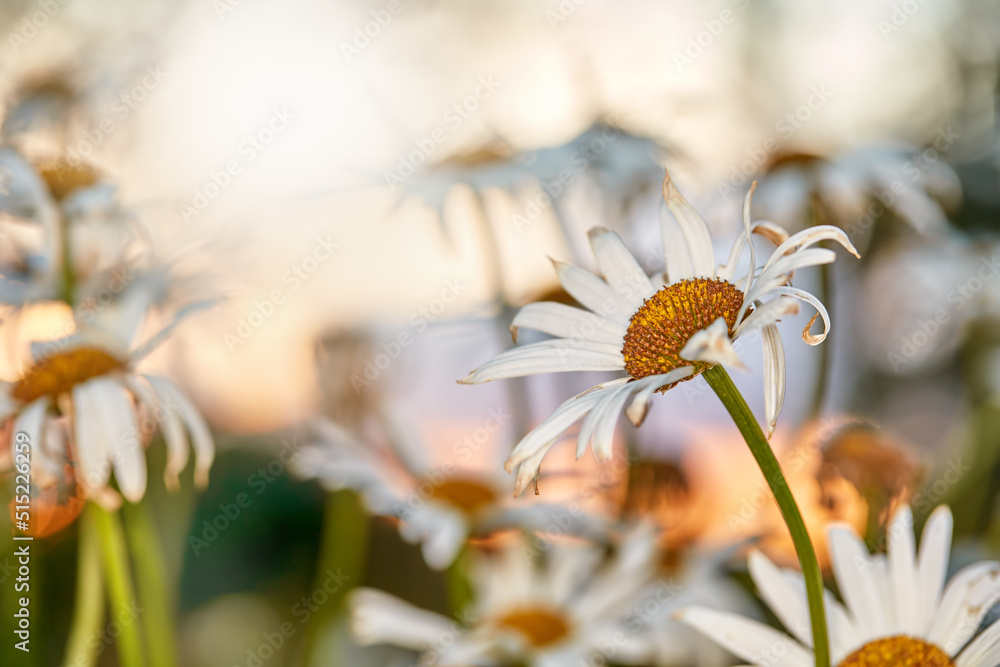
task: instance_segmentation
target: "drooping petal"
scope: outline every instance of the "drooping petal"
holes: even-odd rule
[[[124,379],[126,385],[145,407],[148,413],[159,421],[167,450],[167,458],[164,475],[165,484],[168,490],[177,490],[179,486],[179,475],[186,466],[188,459],[188,443],[182,423],[175,411],[166,409],[158,402],[154,392],[136,376],[126,375]]]
[[[744,233],[739,234],[732,247],[727,263],[719,267],[717,274],[717,278],[736,284],[733,279],[744,247],[748,242],[749,238],[744,229]],[[788,234],[781,226],[769,221],[759,221],[751,224],[751,234],[757,234],[769,240],[773,245],[778,246],[788,238]],[[755,272],[751,271],[750,276]]]
[[[761,329],[774,323],[789,315],[797,314],[799,310],[795,297],[784,296],[758,305],[753,312],[737,326],[733,335],[734,339],[756,329]]]
[[[846,233],[838,227],[830,225],[821,225],[808,228],[795,234],[779,245],[768,260],[764,267],[765,270],[783,257],[794,251],[799,251],[823,240],[834,240],[854,255],[860,259],[859,254]]]
[[[756,664],[777,667],[806,667],[814,663],[814,657],[811,651],[805,648],[790,637],[762,623],[730,613],[717,611],[699,607],[690,607],[676,614],[676,619],[696,629],[742,659],[748,660]]]
[[[626,326],[634,311],[630,303],[618,294],[602,279],[586,270],[575,265],[559,261],[553,260],[560,282],[569,294],[584,307],[597,314],[618,322]]]
[[[750,270],[747,275],[742,290],[745,299],[747,297],[753,280],[753,270],[756,266],[756,251],[751,232],[750,214],[752,195],[758,182],[754,181],[751,186],[744,199],[743,210],[744,235],[750,250]]]
[[[809,304],[815,308],[817,312],[804,329],[802,333],[802,337],[805,342],[810,345],[817,345],[823,342],[828,335],[831,328],[831,322],[829,314],[823,303],[816,297],[807,291],[789,286],[783,286],[772,289],[774,293],[790,296],[801,300]],[[821,317],[824,324],[824,330],[819,334],[812,334],[810,330],[817,317]]]
[[[473,371],[465,378],[458,382],[465,384],[477,384],[495,380],[537,374],[578,371],[602,371],[621,370],[625,367],[620,345],[568,339],[558,339],[534,343],[515,348],[502,353]]]
[[[954,576],[945,589],[936,615],[936,619],[928,636],[928,641],[939,646],[949,655],[954,655],[969,639],[975,632],[986,614],[1000,598],[1000,562],[978,562],[964,568]]]
[[[772,436],[776,426],[776,422],[783,405],[786,381],[785,356],[782,339],[776,325],[772,324],[762,328],[762,340],[764,375],[764,390],[765,412],[768,425],[768,438]]]
[[[138,502],[145,493],[147,477],[143,438],[138,426],[134,409],[123,386],[117,378],[99,377],[86,382],[92,406],[97,412],[102,423],[104,435],[107,439],[106,450],[114,471],[116,480],[123,496],[132,503]]]
[[[614,431],[619,415],[622,411],[625,403],[630,395],[631,383],[609,390],[606,394],[594,407],[586,417],[580,430],[576,452],[576,458],[580,459],[592,442],[595,457],[600,463],[611,458]]]
[[[531,456],[527,458],[517,465],[515,478],[514,497],[520,496],[529,485],[533,484],[539,475],[541,463],[545,456],[555,441],[554,439]]]
[[[694,369],[690,366],[684,366],[662,374],[648,376],[634,383],[633,393],[635,397],[626,410],[626,415],[635,427],[639,427],[644,420],[649,408],[649,401],[653,393],[661,387],[669,385],[691,376]]]
[[[12,461],[18,462],[18,439],[13,434],[24,434],[27,438],[28,452],[21,449],[20,454],[28,454],[33,481],[45,488],[56,481],[53,469],[60,469],[61,465],[53,466],[44,452],[46,416],[50,401],[48,395],[43,395],[30,403],[21,410],[14,422],[12,436],[10,437]]]
[[[667,171],[662,185],[663,197],[667,207],[673,215],[672,221],[669,216],[661,216],[661,224],[664,228],[664,243],[670,237],[676,237],[675,233],[666,231],[669,224],[678,227],[684,239],[690,259],[690,275],[679,276],[669,275],[671,282],[688,277],[703,277],[711,279],[715,277],[715,265],[713,244],[707,225],[700,215],[681,194],[677,189]],[[668,255],[668,274],[671,269]]]
[[[195,407],[181,391],[168,379],[150,375],[141,376],[151,385],[164,406],[165,410],[176,410],[185,424],[191,436],[191,441],[195,454],[195,465],[194,478],[196,486],[203,488],[208,485],[208,475],[215,455],[214,442],[210,429],[204,419]]]
[[[513,319],[510,329],[516,343],[519,327],[529,328],[561,338],[582,340],[621,345],[628,328],[618,322],[585,310],[556,302],[538,302],[525,305]]]
[[[105,434],[99,413],[93,403],[89,383],[79,383],[72,388],[72,395],[74,438],[77,458],[80,466],[77,480],[87,492],[88,497],[107,485],[111,469],[107,456],[108,439]]]
[[[651,283],[648,277],[634,257],[628,250],[617,233],[601,227],[597,227],[590,230],[588,234],[595,256],[598,268],[609,286],[636,310],[643,305],[643,300],[655,293],[656,289]]]
[[[746,368],[734,349],[728,334],[728,326],[723,316],[719,318],[706,328],[695,333],[680,352],[680,358],[692,361],[699,361],[736,367],[742,369]]]
[[[771,292],[777,287],[786,285],[790,274],[796,270],[807,267],[831,263],[835,260],[836,254],[830,250],[818,248],[811,248],[779,259],[771,266],[760,273],[745,297],[743,305],[737,316],[737,322],[741,321],[749,306]]]
[[[926,637],[934,621],[942,590],[946,579],[950,554],[953,519],[949,508],[942,505],[935,509],[925,524],[920,543],[917,571],[919,590],[919,596],[916,606],[921,637]]]
[[[555,440],[573,424],[594,407],[598,401],[612,391],[612,387],[599,387],[577,396],[572,397],[563,403],[540,424],[523,438],[513,450],[505,462],[505,469],[510,472],[519,464],[534,456],[543,448],[547,450]]]

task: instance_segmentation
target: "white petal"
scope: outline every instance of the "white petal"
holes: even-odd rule
[[[517,465],[515,481],[514,496],[517,497],[530,485],[534,483],[539,474],[541,462],[555,440],[548,442],[548,445],[539,450],[533,455],[527,458]]]
[[[450,635],[452,623],[449,618],[416,607],[384,592],[368,588],[359,588],[352,592],[349,598],[352,634],[363,645],[386,643],[418,651],[426,648],[442,637]]]
[[[209,427],[196,408],[180,390],[168,379],[156,376],[142,375],[144,379],[149,382],[167,410],[177,410],[185,423],[190,434],[195,454],[195,465],[194,478],[196,486],[203,488],[207,486],[209,471],[214,459],[214,441]]]
[[[665,256],[665,277],[668,283],[674,283],[695,276],[684,235],[664,201],[661,205],[659,213],[662,242]]]
[[[737,338],[751,331],[772,325],[786,316],[797,314],[799,309],[796,299],[789,296],[783,296],[758,305],[753,312],[740,323],[735,330],[733,338]]]
[[[836,664],[863,644],[848,612],[829,590],[824,589],[824,604],[826,615],[831,657],[832,662]],[[785,570],[783,574],[788,584],[797,590],[802,600],[808,600],[804,580],[800,572]]]
[[[627,325],[634,311],[630,304],[613,290],[604,280],[584,269],[568,263],[553,260],[560,281],[568,293],[584,307],[597,314]]]
[[[630,395],[630,387],[633,382],[608,391],[588,414],[581,427],[576,452],[576,458],[580,459],[593,440],[593,445],[595,457],[600,463],[611,458],[614,430],[625,403]]]
[[[104,436],[107,440],[106,449],[114,471],[116,480],[123,496],[132,503],[140,501],[146,489],[147,475],[143,439],[138,427],[134,408],[122,384],[116,379],[108,377],[99,377],[88,381],[92,407],[98,412],[103,428]]]
[[[175,411],[167,409],[157,401],[155,393],[138,377],[127,375],[123,378],[126,385],[130,390],[144,405],[149,415],[159,420],[167,450],[167,458],[164,475],[165,486],[170,490],[177,490],[179,486],[179,475],[186,466],[188,459],[188,444],[182,423]]]
[[[661,387],[669,385],[691,376],[694,369],[690,366],[683,366],[664,374],[659,374],[652,376],[648,376],[634,383],[633,391],[635,398],[626,410],[626,415],[635,427],[639,427],[644,420],[649,408],[649,401],[653,393]]]
[[[749,572],[760,596],[767,604],[789,632],[807,647],[813,647],[809,610],[806,600],[795,587],[790,584],[779,569],[765,556],[755,548],[750,554],[748,561]]]
[[[1000,598],[1000,562],[980,562],[965,567],[954,576],[945,589],[941,602],[936,614],[936,619],[928,636],[928,641],[940,647],[949,655],[954,655],[965,644],[978,628],[984,616]]]
[[[880,585],[876,578],[876,566],[864,545],[850,529],[840,526],[832,526],[828,532],[831,557],[836,580],[846,604],[857,621],[856,627],[861,634],[861,640],[866,641],[885,635],[889,629],[883,602],[880,595]]]
[[[918,627],[917,603],[918,589],[916,566],[916,556],[912,515],[909,507],[903,505],[895,514],[888,528],[888,541],[889,581],[892,592],[891,598],[894,607],[892,632],[912,636],[919,634],[922,629]]]
[[[800,250],[823,240],[833,240],[840,244],[851,253],[860,258],[859,254],[846,233],[839,228],[831,225],[821,225],[808,228],[795,234],[782,243],[772,254],[764,268],[768,268],[784,256],[796,249]]]
[[[108,440],[104,431],[100,416],[92,400],[90,383],[85,382],[75,385],[72,390],[74,441],[80,468],[77,479],[86,491],[88,496],[105,487],[110,476],[110,466],[107,455]]]
[[[691,361],[700,361],[745,369],[746,367],[733,348],[731,339],[728,334],[728,326],[723,316],[719,318],[706,328],[695,333],[688,341],[680,353],[680,358]]]
[[[955,660],[956,667],[994,667],[1000,663],[1000,622],[994,622],[970,643]]]
[[[43,446],[47,435],[45,427],[47,410],[51,400],[46,394],[39,398],[34,400],[21,410],[14,422],[13,429],[13,434],[24,433],[28,438],[30,466],[33,481],[44,488],[49,486],[57,481],[53,473],[54,466],[45,454]],[[12,460],[16,461],[17,452],[14,448],[17,442],[15,437],[10,437]],[[54,468],[58,471],[63,466],[59,465]]]
[[[780,333],[775,324],[762,327],[762,340],[764,375],[764,389],[765,413],[768,425],[768,439],[773,434],[779,414],[783,405],[786,381],[785,354]]]
[[[612,344],[622,345],[627,328],[618,322],[585,310],[554,302],[539,302],[526,305],[518,312],[509,328],[516,343],[518,327],[523,327],[535,330],[561,338],[584,340]]]
[[[779,259],[772,265],[760,273],[745,297],[743,305],[737,316],[737,321],[741,321],[746,311],[753,302],[760,300],[766,295],[770,293],[777,287],[786,285],[790,274],[797,269],[824,264],[832,263],[836,258],[836,254],[830,250],[819,248],[811,248]]]
[[[750,250],[750,265],[751,269],[747,275],[742,290],[745,299],[746,298],[752,284],[753,268],[756,267],[756,251],[752,236],[750,220],[750,212],[753,193],[758,183],[754,181],[751,186],[744,199],[743,210],[744,235]]]
[[[505,469],[510,473],[515,466],[537,454],[540,450],[549,448],[553,442],[557,438],[592,408],[611,389],[607,388],[599,388],[574,397],[566,401],[518,443],[505,462]]]
[[[627,249],[617,233],[598,227],[590,230],[588,234],[595,256],[598,268],[611,288],[636,310],[643,305],[644,300],[656,292],[648,277],[634,257]]]
[[[949,507],[941,505],[934,510],[926,523],[921,537],[918,561],[918,574],[919,596],[916,606],[921,637],[926,637],[933,624],[947,573],[951,543],[953,520]]]
[[[465,378],[459,381],[463,384],[477,384],[495,380],[522,376],[558,372],[623,370],[624,362],[621,352],[621,345],[562,339],[556,339],[521,346],[502,353],[473,371]]]
[[[817,311],[817,315],[814,316],[803,330],[802,337],[805,342],[810,345],[817,345],[823,342],[828,335],[831,328],[831,323],[829,314],[823,303],[816,297],[810,293],[803,290],[789,286],[780,286],[774,288],[771,292],[799,299],[808,303],[814,307]],[[810,330],[818,315],[824,321],[824,329],[819,335],[810,334]]]
[[[762,623],[730,613],[720,612],[698,607],[692,607],[681,611],[674,618],[693,627],[734,654],[757,665],[766,665],[770,667],[810,667],[814,662],[814,657],[811,651],[796,642],[790,637]]]
[[[719,268],[717,272],[717,278],[736,284],[733,280],[735,271],[742,253],[743,248],[747,243],[749,238],[745,231],[737,237],[732,247],[729,258],[726,264]],[[777,246],[788,238],[788,233],[781,227],[773,222],[759,221],[751,225],[751,234],[760,234]]]
[[[708,227],[700,215],[688,202],[675,187],[667,170],[662,186],[664,201],[673,214],[674,222],[680,229],[686,244],[691,263],[692,277],[715,278],[715,269],[714,250]],[[671,274],[670,280],[675,283],[678,278]],[[661,220],[661,224],[668,225],[670,220]]]
[[[435,570],[443,570],[453,562],[464,544],[468,536],[469,528],[463,516],[457,512],[450,512],[446,514],[442,513],[433,530],[423,537],[422,553],[428,566]]]

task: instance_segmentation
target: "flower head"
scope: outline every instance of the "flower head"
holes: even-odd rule
[[[608,460],[618,413],[630,402],[626,414],[636,426],[643,421],[652,392],[665,390],[717,364],[744,367],[732,343],[750,331],[761,331],[764,343],[766,418],[772,432],[784,398],[784,350],[775,322],[797,311],[802,300],[818,311],[801,335],[809,345],[821,344],[829,332],[830,318],[823,304],[814,295],[790,285],[793,273],[799,269],[833,262],[837,255],[830,249],[810,247],[829,239],[858,255],[844,231],[832,226],[813,227],[791,236],[773,223],[750,223],[751,188],[743,204],[744,230],[734,244],[727,262],[719,267],[715,261],[711,237],[706,223],[675,187],[668,173],[663,184],[664,207],[660,211],[667,274],[648,277],[616,233],[598,227],[589,232],[600,277],[573,265],[555,262],[561,285],[583,308],[552,302],[532,303],[520,310],[510,327],[516,338],[518,328],[529,328],[557,337],[553,340],[529,344],[506,352],[473,371],[461,382],[472,384],[539,373],[574,371],[624,371],[624,376],[600,384],[566,402],[519,443],[506,462],[508,471],[518,466],[516,493],[520,493],[537,476],[542,458],[556,439],[577,420],[585,418],[578,439],[578,458],[591,446],[598,460]],[[767,262],[758,268],[752,235],[762,235],[777,246]],[[748,245],[751,269],[737,278],[737,267]],[[817,318],[823,318],[823,330],[816,335],[810,331]]]
[[[0,421],[12,422],[11,447],[15,446],[15,434],[24,434],[31,449],[32,481],[42,491],[65,482],[65,467],[70,465],[72,482],[80,496],[116,505],[118,496],[109,488],[112,473],[123,496],[135,503],[145,494],[147,476],[144,450],[157,426],[161,429],[168,449],[165,478],[168,488],[177,488],[179,475],[188,462],[188,432],[196,455],[195,482],[204,486],[215,450],[210,430],[194,406],[169,379],[136,371],[137,364],[150,349],[149,344],[130,350],[126,338],[104,329],[88,328],[80,324],[76,334],[32,346],[34,362],[13,382],[0,384]]]
[[[863,542],[850,530],[837,526],[830,528],[831,557],[838,587],[844,599],[843,605],[828,594],[826,601],[832,659],[838,667],[894,667],[905,664],[932,667],[992,667],[1000,662],[1000,623],[993,623],[975,639],[971,639],[988,611],[1000,598],[1000,562],[977,562],[962,569],[945,586],[952,529],[952,514],[944,505],[933,512],[924,529],[918,554],[915,547],[911,511],[905,506],[896,513],[888,529],[888,552],[884,555],[870,555]],[[750,556],[749,571],[761,596],[795,639],[761,623],[732,614],[697,607],[686,609],[677,617],[754,665],[808,666],[814,664],[811,632],[802,576],[778,568],[757,551]]]

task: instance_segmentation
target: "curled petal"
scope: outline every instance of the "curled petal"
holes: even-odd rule
[[[745,370],[747,369],[733,348],[731,339],[728,334],[728,326],[724,318],[720,317],[708,327],[697,332],[691,337],[680,353],[681,359],[733,366]]]

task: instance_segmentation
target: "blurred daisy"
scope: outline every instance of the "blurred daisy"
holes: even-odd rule
[[[625,617],[645,600],[655,570],[656,552],[651,531],[637,528],[626,537],[610,559],[603,560],[604,550],[588,545],[553,544],[546,550],[544,559],[526,543],[513,543],[492,556],[475,561],[472,579],[477,601],[460,615],[459,621],[423,610],[383,592],[365,588],[354,591],[350,600],[353,634],[364,645],[383,643],[406,647],[422,653],[420,665],[506,665],[513,661],[537,667],[576,667],[591,659],[612,660],[619,665],[645,661],[644,642],[626,628]],[[667,583],[662,597],[672,594]]]
[[[179,485],[178,476],[188,462],[188,431],[195,454],[195,483],[204,487],[215,452],[210,430],[189,399],[167,378],[139,373],[135,367],[169,331],[169,327],[138,348],[129,349],[126,335],[116,335],[107,330],[80,326],[74,335],[32,344],[33,363],[16,382],[0,384],[0,422],[11,420],[14,433],[25,433],[30,441],[33,482],[43,490],[59,482],[67,463],[74,465],[74,476],[85,497],[115,506],[118,497],[109,487],[112,473],[123,496],[133,503],[142,498],[146,489],[147,475],[144,448],[158,423],[168,448],[164,482],[172,489]]]
[[[875,146],[849,151],[827,158],[805,154],[782,155],[769,166],[760,186],[756,203],[758,209],[767,219],[775,221],[789,229],[798,229],[809,225],[814,218],[813,206],[821,206],[826,221],[843,228],[856,243],[870,236],[875,223],[889,213],[922,234],[940,234],[948,228],[947,213],[957,208],[962,196],[960,181],[949,165],[938,158],[928,159],[915,148]],[[939,147],[949,147],[957,137],[944,131],[935,139]]]
[[[372,514],[400,519],[399,532],[407,542],[420,543],[425,561],[433,569],[443,569],[453,562],[468,539],[510,529],[554,530],[573,535],[600,535],[605,524],[579,510],[571,512],[563,505],[544,503],[510,505],[507,496],[507,480],[501,472],[489,476],[449,462],[437,469],[428,462],[425,445],[412,435],[413,425],[390,424],[386,445],[359,441],[346,431],[329,421],[317,420],[314,425],[322,439],[319,443],[304,447],[292,465],[300,476],[317,480],[329,490],[351,489],[359,493]]]
[[[561,284],[585,309],[552,302],[532,303],[520,310],[510,327],[515,336],[520,326],[556,336],[556,340],[529,344],[501,354],[460,381],[468,384],[541,373],[575,371],[625,371],[625,376],[601,384],[567,401],[516,446],[506,463],[508,471],[519,465],[516,493],[520,493],[538,473],[541,460],[559,435],[586,414],[578,439],[578,458],[592,445],[598,461],[611,457],[613,434],[619,411],[632,399],[626,413],[635,426],[643,421],[652,392],[665,390],[719,363],[744,367],[732,345],[738,337],[758,329],[763,333],[766,418],[772,432],[784,397],[784,351],[775,322],[798,310],[798,301],[806,301],[818,311],[803,332],[803,340],[814,346],[825,339],[831,326],[826,308],[814,295],[789,285],[795,269],[834,262],[836,255],[833,250],[809,247],[823,240],[834,240],[857,255],[845,232],[833,226],[816,226],[790,237],[775,224],[750,222],[752,187],[743,204],[744,230],[734,244],[727,263],[716,266],[710,233],[703,219],[676,189],[668,173],[663,184],[665,207],[661,209],[661,224],[667,275],[649,278],[616,234],[602,228],[591,229],[590,240],[602,278],[573,265],[555,262]],[[758,271],[752,236],[755,232],[766,237],[778,247]],[[745,245],[750,247],[750,269],[745,276],[735,277]],[[820,334],[809,333],[817,317],[822,317],[825,326]]]
[[[0,212],[8,216],[0,220],[0,233],[12,240],[0,254],[0,302],[19,305],[32,300],[62,298],[66,280],[72,280],[74,301],[80,302],[102,290],[116,295],[128,282],[140,259],[149,249],[148,234],[131,213],[120,206],[116,188],[103,180],[100,173],[82,161],[62,159],[35,166],[9,146],[0,149]],[[69,262],[63,260],[68,248]],[[68,242],[62,238],[68,233]]]
[[[911,511],[905,506],[896,513],[888,529],[888,552],[884,555],[870,555],[864,543],[851,531],[837,526],[829,530],[835,577],[846,607],[829,595],[826,600],[832,661],[840,667],[895,667],[903,664],[936,667],[993,667],[1000,663],[1000,623],[994,623],[972,640],[985,615],[1000,597],[1000,562],[979,562],[961,569],[945,587],[952,530],[952,514],[944,505],[933,512],[925,526],[918,555],[915,548]],[[788,636],[764,624],[732,614],[696,607],[683,610],[679,618],[754,665],[810,666],[814,660],[804,584],[799,573],[779,569],[758,552],[750,556],[750,573],[762,598],[795,638]]]

